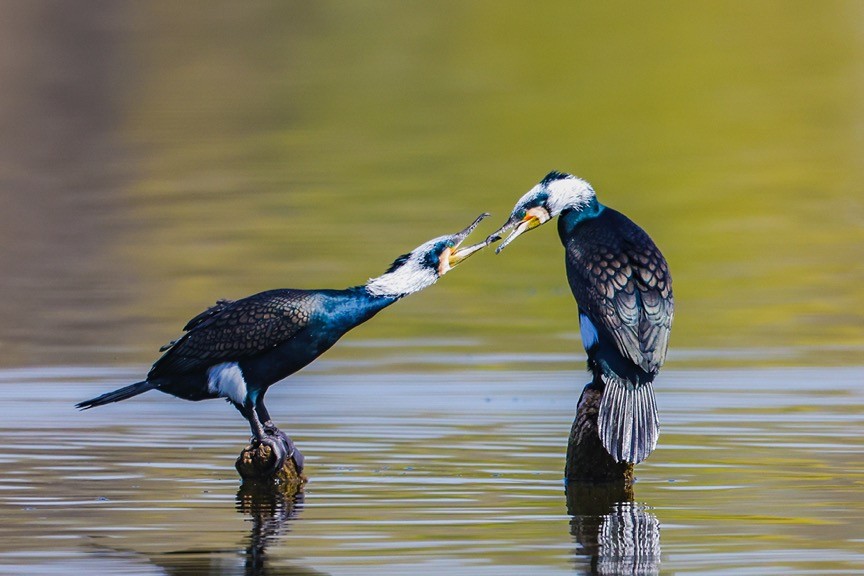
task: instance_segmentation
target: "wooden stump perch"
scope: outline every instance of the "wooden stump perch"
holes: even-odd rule
[[[632,486],[633,478],[633,465],[625,462],[616,462],[603,446],[599,436],[597,422],[602,392],[590,383],[584,389],[577,408],[577,413],[572,426],[568,444],[565,468],[565,477],[568,482],[609,483],[621,483],[628,488]]]
[[[292,458],[287,458],[283,466],[274,473],[266,472],[272,464],[274,456],[270,447],[266,445],[260,445],[254,446],[250,444],[242,450],[235,463],[235,467],[243,480],[259,482],[264,481],[300,488],[308,482],[308,478],[301,472],[297,470],[296,465]]]

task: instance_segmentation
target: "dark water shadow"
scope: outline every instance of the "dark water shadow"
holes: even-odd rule
[[[243,551],[240,555],[242,566],[238,563],[236,550],[232,558],[225,558],[225,551],[175,551],[150,559],[171,576],[191,576],[195,575],[222,576],[241,574],[245,576],[280,576],[325,574],[310,568],[287,564],[274,565],[267,556],[267,549],[277,543],[280,538],[290,531],[292,521],[296,520],[302,511],[305,495],[294,486],[245,481],[239,488],[235,500],[235,510],[244,515],[251,527],[249,533],[243,540]]]
[[[290,522],[298,517],[303,508],[305,493],[287,485],[276,486],[265,482],[261,483],[246,481],[240,487],[236,496],[236,508],[238,512],[247,516],[247,521],[251,523],[251,530],[246,540],[244,574],[248,576],[262,576],[270,574],[323,574],[314,570],[295,567],[272,568],[268,565],[267,548],[278,541],[284,534],[290,531]]]
[[[657,517],[641,504],[634,502],[632,487],[622,483],[595,484],[571,482],[566,484],[567,512],[571,516],[570,531],[577,545],[573,555],[579,573],[594,575],[647,575],[660,574],[660,526]]]
[[[279,541],[281,537],[290,532],[292,521],[296,520],[302,511],[305,495],[295,487],[262,483],[245,482],[238,490],[235,500],[235,508],[238,513],[243,514],[250,525],[250,530],[237,547],[213,549],[184,549],[146,556],[126,550],[113,549],[106,555],[118,558],[128,558],[136,562],[143,560],[149,565],[158,567],[162,573],[172,576],[286,576],[319,575],[327,573],[309,568],[286,563],[281,560],[274,562],[268,555],[268,549]]]

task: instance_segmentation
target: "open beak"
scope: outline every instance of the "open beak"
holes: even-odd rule
[[[460,248],[462,243],[471,233],[483,219],[489,216],[489,213],[483,213],[475,219],[473,223],[463,230],[453,235],[454,248],[450,249],[448,257],[449,267],[454,267],[475,253],[489,245],[488,240],[464,248]]]
[[[536,215],[528,213],[521,221],[513,217],[497,231],[491,235],[486,240],[487,243],[491,243],[501,239],[508,230],[513,229],[509,236],[497,247],[496,254],[500,253],[503,249],[519,236],[524,233],[544,223]]]

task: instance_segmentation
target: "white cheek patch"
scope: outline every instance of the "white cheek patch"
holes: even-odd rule
[[[586,315],[580,313],[579,317],[580,323],[580,333],[584,349],[587,351],[597,344],[598,340],[598,333],[595,327]]]
[[[528,210],[526,214],[535,217],[539,222],[538,226],[547,222],[551,219],[551,215],[546,209],[541,206],[537,206],[539,207],[534,207]]]
[[[243,404],[246,400],[247,388],[246,383],[238,364],[234,362],[218,364],[208,369],[208,389],[211,393],[220,397],[226,398],[238,404]]]

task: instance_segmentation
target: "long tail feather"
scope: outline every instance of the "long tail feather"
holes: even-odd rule
[[[659,433],[659,421],[652,383],[648,382],[634,386],[626,381],[614,376],[603,374],[602,379],[605,386],[598,416],[598,431],[602,444],[613,458],[618,462],[622,461],[636,464],[644,460],[655,449]]]
[[[77,403],[74,407],[83,410],[127,399],[155,388],[157,384],[147,381],[141,381],[119,389],[101,395],[95,398]]]

